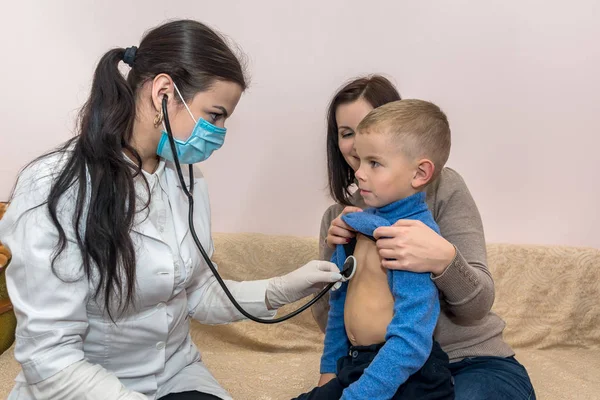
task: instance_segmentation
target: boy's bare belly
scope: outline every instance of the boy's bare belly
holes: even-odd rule
[[[349,282],[344,310],[344,318],[347,335],[352,345],[365,346],[384,342],[387,328],[393,317],[394,300],[390,290],[386,270],[382,267],[375,243],[359,233],[354,253],[357,263],[357,270],[354,277]]]

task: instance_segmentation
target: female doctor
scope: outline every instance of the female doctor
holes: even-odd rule
[[[167,111],[181,164],[194,164],[204,160],[223,143],[226,119],[232,115],[246,84],[241,64],[224,40],[210,28],[196,21],[182,20],[165,24],[148,32],[138,47],[113,49],[104,55],[97,66],[90,95],[81,112],[78,135],[58,149],[34,161],[20,174],[9,209],[0,224],[0,240],[12,251],[12,261],[6,273],[9,292],[18,319],[15,356],[23,368],[9,399],[231,399],[208,371],[189,335],[190,317],[209,324],[227,323],[244,318],[230,303],[195,246],[187,221],[188,204],[178,179],[164,125],[162,102],[166,95]],[[243,308],[257,317],[272,318],[278,307],[312,294],[326,283],[342,279],[336,266],[326,261],[313,261],[285,276],[252,282],[225,282]],[[212,255],[210,208],[206,184],[202,176],[195,176],[193,187],[196,209],[194,222],[202,245]],[[131,67],[125,80],[117,68],[121,60]]]

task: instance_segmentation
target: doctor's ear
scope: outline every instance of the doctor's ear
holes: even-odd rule
[[[173,96],[174,90],[174,86],[173,81],[169,75],[165,74],[159,74],[153,79],[152,84],[152,93],[151,91],[153,105],[156,111],[159,112],[162,110],[162,104],[163,98],[166,94],[169,104],[175,96]]]

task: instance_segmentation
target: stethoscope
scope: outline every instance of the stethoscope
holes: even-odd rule
[[[264,324],[273,324],[285,321],[295,316],[308,309],[320,299],[331,289],[335,286],[339,287],[340,282],[330,283],[310,301],[295,311],[276,319],[264,319],[253,316],[241,307],[235,299],[227,287],[210,258],[203,247],[195,231],[193,215],[194,206],[193,191],[194,180],[193,169],[193,165],[189,164],[189,190],[185,182],[179,161],[173,134],[171,130],[167,109],[168,96],[164,95],[162,99],[162,107],[165,125],[173,157],[181,187],[188,200],[188,222],[191,235],[195,243],[203,258],[209,267],[217,281],[230,301],[241,314],[253,321]],[[356,271],[356,260],[354,256],[349,256],[345,261],[341,273],[344,281],[351,279]]]

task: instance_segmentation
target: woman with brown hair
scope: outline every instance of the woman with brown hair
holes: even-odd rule
[[[450,359],[457,400],[534,399],[535,394],[526,370],[514,357],[514,352],[501,336],[506,323],[491,311],[494,299],[494,282],[487,267],[485,237],[481,218],[476,205],[462,177],[451,168],[444,168],[436,181],[426,188],[427,203],[441,232],[441,237],[421,222],[400,219],[394,226],[379,228],[375,233],[383,267],[430,274],[440,292],[442,310],[434,335]],[[359,160],[353,148],[356,127],[371,110],[387,103],[401,99],[399,93],[389,80],[381,76],[375,75],[353,80],[339,89],[330,103],[327,115],[327,142],[329,191],[336,203],[327,209],[322,218],[320,234],[320,259],[329,260],[336,245],[346,244],[356,234],[341,218],[342,214],[357,211],[365,207],[359,192],[353,191],[354,171],[358,169]],[[325,332],[327,321],[328,304],[326,297],[312,307],[313,315],[321,329]]]

